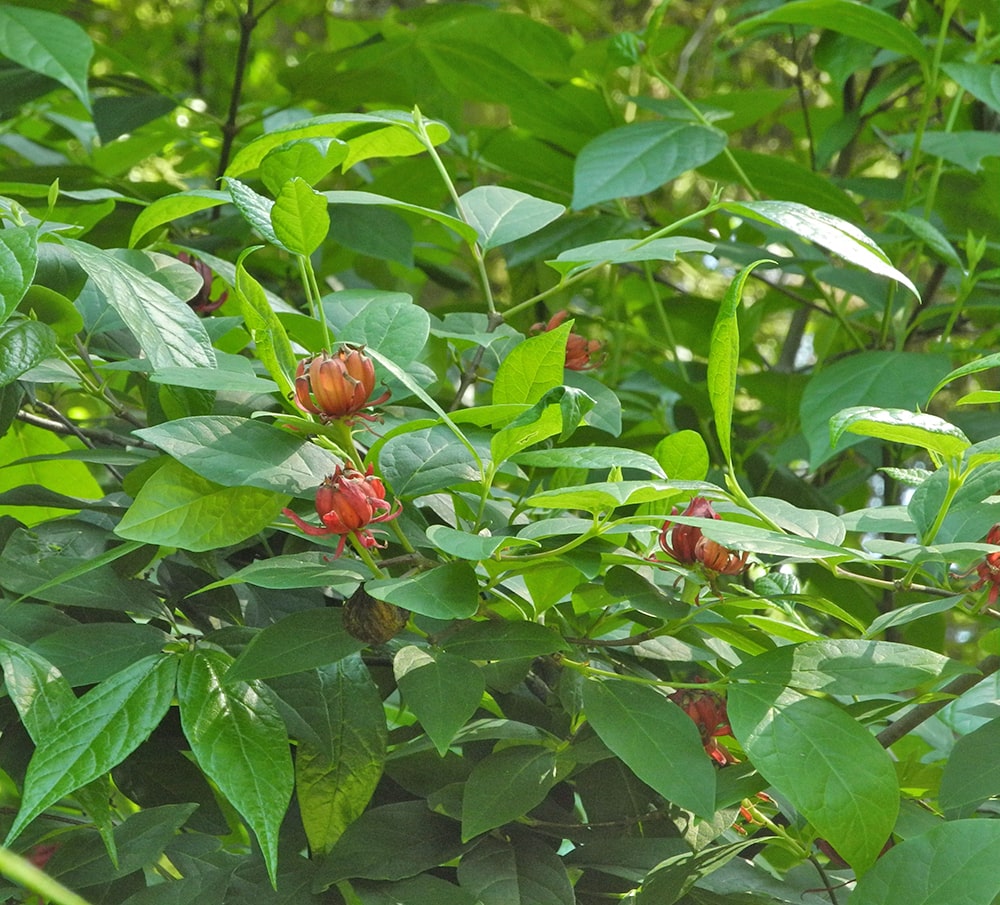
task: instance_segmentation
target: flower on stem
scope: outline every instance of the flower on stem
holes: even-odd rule
[[[178,260],[192,267],[202,278],[203,284],[196,295],[186,303],[198,314],[209,314],[222,306],[228,297],[228,291],[224,291],[215,299],[210,298],[213,279],[213,274],[211,270],[205,263],[182,251],[177,254]]]
[[[567,339],[565,362],[565,368],[578,371],[594,369],[603,362],[602,344],[596,340],[588,340],[582,335],[571,332]],[[534,324],[531,328],[532,333],[550,332],[564,322],[569,315],[569,311],[563,310],[555,314],[547,323],[541,322]]]
[[[377,419],[376,415],[360,410],[383,403],[391,396],[388,390],[376,399],[370,398],[375,388],[375,372],[373,363],[360,346],[345,345],[332,355],[324,351],[317,355],[299,362],[295,376],[295,404],[300,410],[317,415],[325,422],[341,419],[350,420],[361,418],[371,421]]]
[[[315,507],[322,523],[321,527],[309,524],[288,508],[282,512],[309,536],[341,535],[334,557],[338,557],[342,554],[347,537],[351,534],[365,548],[383,548],[367,526],[372,524],[390,521],[400,514],[402,507],[398,500],[394,506],[385,500],[385,489],[381,480],[373,474],[370,464],[365,474],[351,467],[344,469],[338,466],[332,475],[326,477],[316,492]]]
[[[738,553],[704,536],[701,529],[692,525],[675,524],[668,519],[664,523],[659,535],[659,544],[662,550],[683,566],[699,564],[714,574],[736,575],[745,570],[748,552]],[[701,497],[694,497],[682,514],[683,516],[716,519],[721,519],[707,500]],[[675,509],[672,514],[677,514]]]
[[[695,723],[699,731],[704,749],[710,758],[721,766],[739,762],[732,754],[716,741],[717,737],[732,734],[728,719],[725,700],[718,694],[709,690],[689,689],[681,689],[668,696],[670,700],[677,704]]]
[[[970,592],[980,590],[988,584],[991,586],[987,600],[986,607],[993,607],[1000,596],[1000,552],[993,552],[985,555],[984,559],[962,574],[963,576],[975,571],[979,579],[969,587]],[[990,529],[983,542],[1000,546],[1000,523]]]

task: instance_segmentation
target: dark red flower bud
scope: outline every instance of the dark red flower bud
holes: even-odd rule
[[[705,751],[712,759],[722,766],[739,762],[715,739],[719,736],[731,735],[725,700],[718,694],[709,690],[683,689],[675,692],[667,697],[675,703],[692,719],[698,728]]]
[[[598,366],[603,362],[602,345],[598,340],[588,340],[580,334],[570,332],[567,340],[565,362],[565,367],[571,370],[589,370]],[[552,316],[548,323],[538,322],[531,327],[531,333],[547,332],[554,329],[566,320],[569,315],[569,311],[563,310]]]
[[[983,560],[966,571],[963,576],[975,571],[979,579],[968,589],[972,591],[980,590],[988,584],[991,586],[987,600],[986,606],[991,607],[995,605],[1000,594],[1000,552],[987,553]],[[991,527],[983,542],[1000,546],[1000,523]]]
[[[203,262],[184,252],[179,252],[177,256],[178,260],[189,265],[202,277],[203,285],[196,295],[188,301],[188,305],[200,314],[209,314],[222,306],[228,297],[228,292],[224,291],[215,299],[210,298],[213,279],[213,274],[210,268]]]
[[[669,519],[663,524],[659,537],[659,546],[678,563],[686,565],[701,564],[706,570],[719,574],[735,575],[746,569],[747,552],[738,553],[704,536],[702,530],[696,526],[672,523]],[[705,498],[694,497],[681,515],[688,516],[720,520],[719,516]],[[677,514],[675,509],[672,514]]]
[[[338,558],[342,553],[348,535],[352,535],[365,547],[382,547],[368,528],[370,524],[389,521],[397,517],[402,508],[398,501],[394,507],[385,500],[385,488],[381,480],[372,473],[371,465],[364,473],[350,467],[343,469],[338,465],[333,474],[324,479],[316,493],[315,506],[323,527],[317,527],[306,522],[289,509],[282,510],[301,530],[312,536],[340,535],[340,541],[334,555]]]
[[[344,345],[333,356],[325,352],[299,362],[295,377],[295,403],[301,410],[318,415],[324,421],[361,418],[374,421],[376,416],[360,410],[385,402],[390,396],[388,390],[376,399],[370,398],[375,388],[375,373],[374,364],[361,347]]]

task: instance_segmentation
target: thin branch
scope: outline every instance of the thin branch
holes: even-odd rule
[[[1000,670],[1000,656],[990,655],[977,664],[977,673],[960,676],[947,685],[942,690],[949,698],[927,702],[916,706],[879,733],[875,738],[883,747],[888,748],[893,744],[947,705],[952,697],[957,697],[975,686],[984,679]]]
[[[140,447],[154,449],[156,448],[136,438],[123,437],[111,431],[80,428],[75,425],[67,425],[61,421],[43,417],[20,409],[16,415],[17,420],[51,432],[63,435],[76,436],[84,440],[88,446],[93,447],[99,444],[106,445],[114,445],[122,447]]]
[[[242,95],[243,84],[248,64],[250,46],[252,34],[260,19],[259,15],[254,15],[254,0],[247,0],[246,11],[239,18],[239,40],[228,112],[226,119],[222,126],[222,141],[217,172],[217,181],[224,175],[229,163],[235,138],[240,129],[237,123]],[[213,216],[218,216],[221,210],[217,206],[213,212]]]

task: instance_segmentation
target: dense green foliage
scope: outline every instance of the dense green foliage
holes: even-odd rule
[[[87,5],[54,1],[0,6],[0,736],[0,898],[14,902],[485,905],[804,903],[990,905],[1000,894],[996,847],[1000,552],[1000,389],[1000,10],[993,0],[613,3],[354,3],[109,0]]]

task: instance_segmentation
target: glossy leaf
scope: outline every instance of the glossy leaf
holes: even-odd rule
[[[488,185],[474,188],[459,198],[466,221],[476,229],[481,247],[486,251],[532,234],[559,217],[566,209],[561,205],[538,198],[519,191],[499,186]]]
[[[367,582],[365,586],[367,592],[376,599],[391,603],[410,611],[438,619],[459,619],[468,618],[475,614],[479,606],[479,589],[476,575],[468,563],[457,561],[444,564],[411,577],[380,579]]]
[[[312,496],[324,477],[339,463],[330,452],[290,433],[257,420],[228,415],[183,418],[135,431],[136,435],[155,445],[203,478],[228,487],[250,486],[285,494]]]
[[[540,546],[537,541],[508,535],[481,535],[462,532],[444,525],[430,525],[426,532],[427,538],[440,550],[452,556],[473,561],[482,560],[492,557],[507,548],[525,546]]]
[[[274,201],[258,193],[239,180],[229,177],[225,182],[232,202],[250,227],[266,242],[290,252],[277,235],[271,221],[272,211],[274,207]]]
[[[76,698],[69,684],[59,670],[43,657],[29,648],[4,639],[0,641],[0,665],[2,669],[5,689],[17,709],[26,730],[37,746],[43,738],[49,737],[63,712],[76,703]]]
[[[462,838],[467,840],[521,817],[542,802],[555,781],[555,752],[549,747],[522,745],[499,750],[476,764],[465,785],[462,806]]]
[[[156,471],[145,483],[114,531],[121,537],[158,545],[175,546],[192,551],[210,550],[237,543],[255,535],[275,519],[289,499],[272,491],[249,487],[225,487],[204,478],[177,462],[170,461]]]
[[[680,707],[652,688],[621,681],[590,680],[583,684],[583,701],[588,720],[602,741],[642,780],[670,801],[697,814],[710,816],[714,813],[716,780],[712,761],[705,752],[696,725]]]
[[[572,206],[575,210],[616,198],[642,195],[711,160],[723,151],[727,142],[725,133],[709,127],[683,121],[650,121],[629,124],[606,132],[589,142],[578,155],[574,170],[574,190]]]
[[[589,446],[585,447],[563,447],[522,452],[511,457],[513,461],[521,465],[549,468],[568,468],[572,467],[593,469],[634,468],[662,478],[667,476],[658,455],[652,456],[646,453],[625,448],[615,447]],[[681,432],[688,435],[694,432]]]
[[[702,240],[686,237],[667,237],[646,241],[627,239],[611,239],[561,251],[557,258],[546,262],[565,278],[597,265],[649,261],[676,261],[678,254],[694,253],[709,254],[714,250],[715,246]]]
[[[7,836],[6,845],[16,838],[28,824],[54,803],[107,772],[119,763],[145,740],[167,712],[173,698],[178,659],[171,655],[157,655],[140,660],[96,686],[57,717],[51,733],[39,741],[27,770],[20,809]]]
[[[481,671],[466,658],[441,651],[420,648],[411,645],[398,650],[393,661],[393,670],[404,703],[415,715],[440,755],[444,756],[457,732],[473,714],[480,704],[486,685]]]
[[[722,206],[733,214],[784,228],[833,252],[847,261],[878,275],[892,279],[904,286],[919,298],[919,293],[909,278],[892,266],[886,253],[861,230],[853,224],[833,215],[814,210],[802,204],[788,201],[751,201],[747,202],[726,202]],[[839,3],[845,0],[832,0]]]
[[[75,258],[102,292],[108,303],[119,315],[133,334],[154,367],[214,367],[215,358],[210,339],[202,323],[193,310],[158,282],[107,252],[76,240],[63,239]]]
[[[272,195],[276,196],[291,178],[299,177],[312,187],[344,160],[348,151],[347,143],[335,138],[303,138],[290,140],[268,151],[260,162],[260,177]]]
[[[326,200],[321,194],[312,189],[306,181],[295,176],[281,187],[270,213],[271,224],[280,243],[292,253],[309,256],[325,241],[329,226],[329,217]]]
[[[658,442],[652,454],[662,468],[663,476],[675,480],[705,480],[710,464],[709,454],[703,438],[697,432],[690,430],[682,430],[668,435]]]
[[[276,689],[286,704],[302,704],[297,714],[308,720],[308,736],[299,740],[295,761],[296,797],[311,851],[328,853],[345,831],[364,811],[381,778],[386,749],[387,731],[381,696],[367,669],[358,656],[349,656],[306,677],[309,685],[301,686],[303,693],[287,692],[296,680],[290,679]],[[314,677],[320,683],[317,688],[312,681]]]
[[[960,429],[936,416],[899,409],[885,409],[869,406],[860,406],[842,410],[830,421],[831,445],[835,445],[845,431],[888,441],[921,447],[950,459],[958,457],[972,444]]]
[[[671,856],[655,868],[643,882],[641,891],[637,899],[637,905],[670,905],[681,900],[704,877],[722,868],[743,851],[754,844],[759,844],[758,840],[742,840],[725,845],[710,846],[698,851]]]
[[[198,212],[230,202],[231,198],[228,192],[206,189],[194,189],[183,192],[167,195],[154,201],[140,212],[132,226],[129,244],[132,248],[147,234],[158,227]]]
[[[993,867],[993,854],[1000,843],[1000,825],[990,820],[960,820],[940,824],[927,832],[907,839],[889,851],[859,882],[851,897],[851,905],[890,905],[903,901],[911,905],[952,905],[958,901],[978,905],[990,905],[1000,893],[1000,877]]]
[[[574,905],[576,900],[571,882],[561,858],[545,845],[532,846],[518,845],[511,841],[490,837],[477,845],[473,851],[463,857],[458,868],[458,876],[461,886],[473,893],[482,905]]]
[[[732,679],[762,681],[771,684],[782,684],[804,690],[816,690],[835,695],[860,695],[893,693],[927,683],[945,679],[969,671],[969,667],[929,650],[898,643],[847,639],[831,639],[784,646],[745,661],[730,672]]]
[[[272,693],[262,682],[222,682],[231,665],[232,657],[217,651],[205,649],[192,651],[183,657],[177,679],[177,687],[182,727],[198,765],[246,820],[259,842],[272,884],[276,886],[278,833],[292,794],[294,778],[285,725],[278,713]]]
[[[6,386],[43,361],[53,353],[57,345],[57,336],[48,325],[36,320],[16,320],[9,321],[0,327],[0,387]]]
[[[10,227],[5,229],[0,229],[0,325],[4,322],[13,312],[31,284],[37,265],[37,230],[29,227]]]
[[[570,323],[564,323],[554,329],[529,338],[512,349],[500,364],[493,387],[493,404],[528,403],[534,404],[539,401],[546,392],[561,385],[565,361],[566,342],[570,332]]]
[[[87,110],[91,104],[88,88],[88,70],[94,51],[93,43],[85,31],[71,19],[42,10],[8,4],[0,8],[0,54],[25,68],[54,79],[71,90]]]
[[[365,643],[350,635],[343,626],[343,610],[336,608],[319,608],[293,613],[259,631],[225,674],[224,678],[227,683],[274,677],[332,664],[362,649]]]
[[[958,739],[942,773],[939,797],[942,808],[947,812],[960,812],[964,815],[968,815],[983,802],[1000,792],[1000,767],[995,756],[1000,735],[1000,719],[993,719]]]
[[[729,687],[726,706],[734,734],[759,772],[792,804],[860,875],[875,863],[894,826],[899,806],[899,793],[893,761],[868,730],[832,702],[775,685],[763,684],[737,684]]]
[[[335,586],[340,585],[353,589],[366,574],[361,567],[344,564],[335,564],[330,561],[328,553],[314,552],[281,555],[258,560],[222,579],[199,589],[199,593],[234,584],[242,583],[272,589],[285,589]]]
[[[468,660],[496,661],[526,659],[553,653],[567,648],[561,636],[550,627],[527,621],[506,622],[483,621],[473,623],[460,629],[445,640],[442,645],[449,653],[456,654]]]

